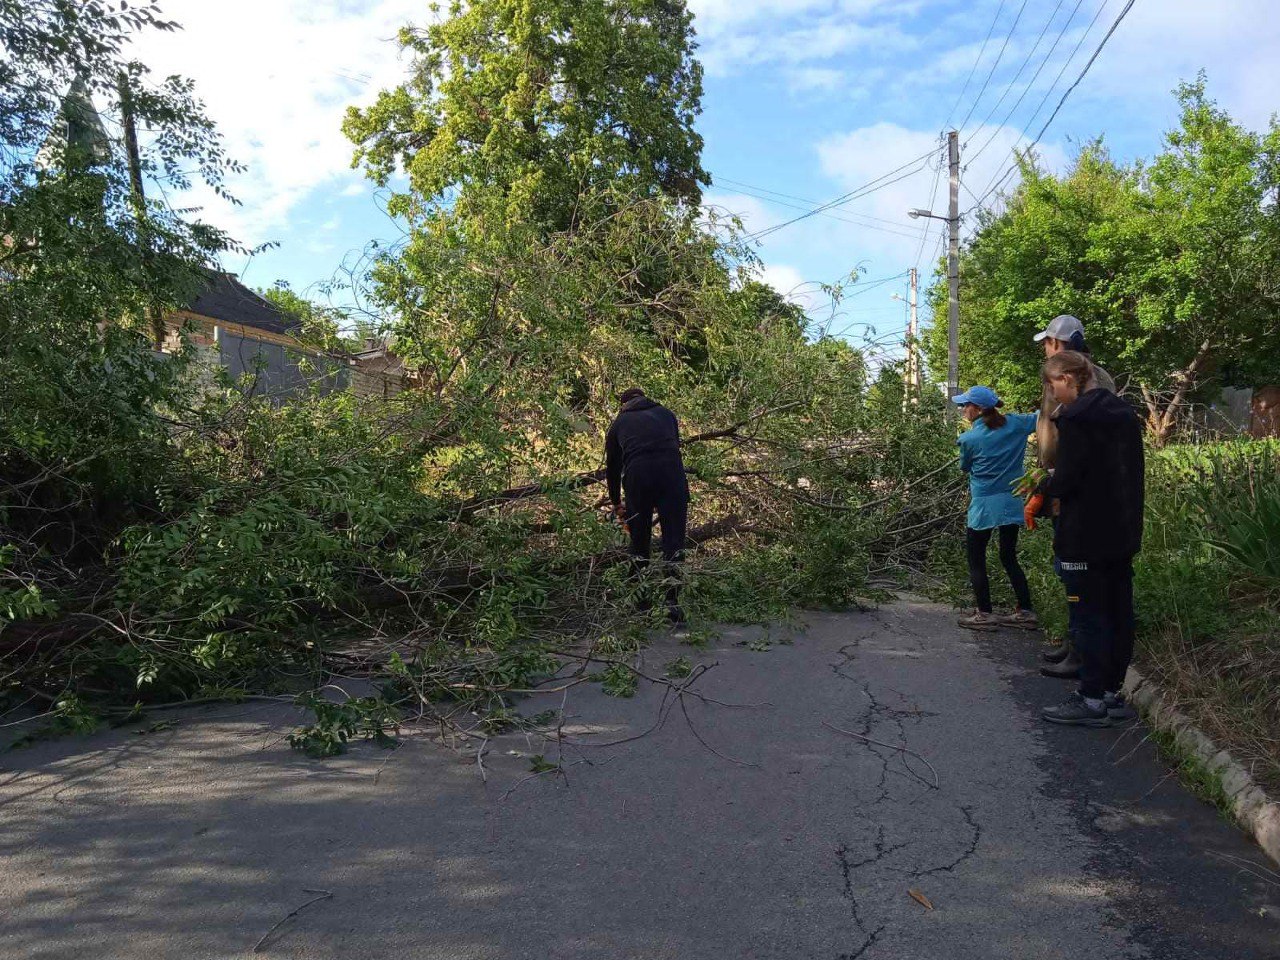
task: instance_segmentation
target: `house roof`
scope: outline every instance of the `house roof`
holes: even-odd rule
[[[103,164],[110,160],[110,141],[92,101],[91,91],[84,77],[77,75],[61,102],[59,112],[36,156],[36,164],[44,169],[66,169],[69,151],[73,156],[73,164],[77,166]]]
[[[239,282],[236,278],[228,274],[211,272],[208,285],[192,300],[188,308],[191,313],[276,334],[290,334],[298,328],[299,323],[281,312],[275,305]]]

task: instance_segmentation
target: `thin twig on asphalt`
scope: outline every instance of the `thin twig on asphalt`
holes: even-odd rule
[[[915,751],[903,745],[896,745],[877,740],[860,734],[837,727],[824,720],[822,725],[834,731],[857,739],[865,743],[880,746],[914,756],[928,767],[933,776],[933,781],[931,785],[933,789],[940,789],[940,784],[936,770],[927,759]],[[930,784],[921,778],[926,785]]]
[[[760,767],[759,763],[740,760],[726,755],[715,749],[704,739],[696,729],[689,715],[683,698],[677,699],[690,731],[699,742],[714,755],[734,764],[747,767]]]
[[[1223,854],[1216,851],[1206,851],[1211,855],[1235,867],[1241,872],[1249,874],[1271,885],[1280,887],[1280,874],[1262,865],[1236,855]]]
[[[282,918],[267,931],[257,943],[253,949],[253,953],[259,953],[269,937],[287,921],[296,916],[307,907],[320,901],[333,898],[333,894],[328,891],[303,889],[304,893],[319,894],[298,907]]]

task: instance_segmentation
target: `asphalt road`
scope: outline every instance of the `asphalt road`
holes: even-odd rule
[[[218,959],[265,957],[441,960],[799,958],[891,960],[1280,958],[1280,876],[1249,840],[1177,784],[1136,727],[1102,731],[1047,727],[1034,713],[1069,687],[1034,675],[1035,641],[1025,634],[968,635],[939,607],[902,603],[875,612],[807,616],[804,631],[727,629],[712,649],[694,650],[665,639],[644,653],[645,669],[656,674],[677,654],[710,667],[692,688],[706,699],[643,683],[634,699],[605,698],[594,683],[528,703],[526,710],[565,709],[563,771],[531,776],[531,756],[560,757],[558,745],[518,734],[490,741],[479,764],[476,742],[445,747],[420,730],[391,753],[366,744],[335,760],[316,762],[292,753],[280,738],[296,718],[289,708],[257,704],[184,713],[174,727],[143,734],[122,730],[0,754],[0,957]]]

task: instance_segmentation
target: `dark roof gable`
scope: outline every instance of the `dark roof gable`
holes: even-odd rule
[[[238,281],[235,277],[225,273],[210,273],[209,283],[191,302],[188,308],[190,312],[209,318],[238,324],[276,334],[290,334],[299,326],[298,322],[283,314],[276,306]]]

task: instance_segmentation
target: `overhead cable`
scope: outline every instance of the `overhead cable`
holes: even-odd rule
[[[976,109],[1002,59],[1004,53],[1016,29],[1027,4],[1027,0],[1023,0],[1013,23],[989,72],[978,94],[965,117],[959,125],[960,130],[965,127]]]
[[[845,194],[789,220],[749,235],[747,239],[758,240],[786,227],[815,215],[875,192],[914,174],[924,167],[920,164],[936,152],[936,148],[931,148],[927,152],[872,180]],[[907,169],[919,166],[918,169]]]
[[[1022,152],[1021,156],[1026,156],[1040,141],[1070,95],[1080,84],[1112,36],[1135,4],[1137,0],[1127,0],[1125,5],[1077,77],[1063,94],[1053,111],[1042,126],[1036,136]],[[971,210],[981,206],[992,192],[1004,183],[1017,167],[1017,159],[1000,179],[989,188]]]

